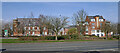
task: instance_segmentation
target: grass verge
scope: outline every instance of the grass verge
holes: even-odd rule
[[[16,39],[0,39],[1,40],[2,40],[0,43],[39,43],[52,42],[66,42],[79,41],[94,41],[92,40],[46,40],[34,41],[27,41]]]
[[[53,42],[67,42],[80,41],[100,41],[98,40],[46,40],[34,41],[27,41],[16,39],[0,39],[1,42],[0,42],[1,43],[40,43]],[[3,41],[1,41],[1,40],[2,40]]]

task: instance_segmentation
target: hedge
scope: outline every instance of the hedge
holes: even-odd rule
[[[58,40],[67,40],[72,39],[73,40],[77,39],[82,40],[93,40],[106,39],[104,38],[94,36],[88,37],[84,36],[81,38],[78,34],[74,34],[72,35],[65,35],[57,36]],[[55,36],[23,36],[18,38],[21,40],[34,40],[32,41],[37,40],[55,40]]]
[[[67,35],[62,35],[57,37],[59,41],[60,40],[68,40],[69,38],[69,36]]]
[[[116,36],[113,36],[113,38],[118,39],[120,39],[120,35]]]
[[[55,36],[22,36],[18,38],[21,40],[55,40]],[[65,35],[61,35],[63,36],[57,36],[58,40],[65,40],[69,39],[69,36]]]

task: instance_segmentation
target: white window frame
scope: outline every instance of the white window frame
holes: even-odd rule
[[[32,27],[34,31],[34,29],[36,27]]]
[[[44,30],[46,30],[46,27],[44,27]]]
[[[45,35],[47,35],[47,32],[45,32]]]
[[[92,19],[90,20],[95,22],[95,19]]]
[[[92,29],[95,29],[95,26],[92,26]]]
[[[92,33],[95,33],[95,30],[91,30]]]
[[[84,22],[87,24],[88,24],[88,22]]]
[[[95,23],[92,23],[92,25],[95,25]]]
[[[26,30],[26,27],[23,28]]]
[[[37,27],[37,30],[39,30],[39,27]]]
[[[88,31],[88,28],[85,30]]]
[[[44,35],[44,32],[41,33]]]
[[[30,30],[29,33],[30,35]]]
[[[103,21],[103,19],[99,19],[99,21]]]
[[[35,35],[35,32],[32,32],[32,35]]]
[[[67,35],[66,31],[65,34],[66,35]]]
[[[29,29],[30,31],[30,26]]]

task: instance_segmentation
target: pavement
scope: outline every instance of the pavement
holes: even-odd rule
[[[70,42],[57,42],[51,43],[53,42],[49,43],[2,43],[2,49],[7,49],[4,51],[118,51],[118,41],[116,40],[108,40],[110,41],[106,40],[104,41],[84,41]]]

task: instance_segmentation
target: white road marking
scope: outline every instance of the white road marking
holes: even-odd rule
[[[103,49],[91,50],[87,50],[90,51],[118,51],[118,48],[114,48],[112,49]]]

